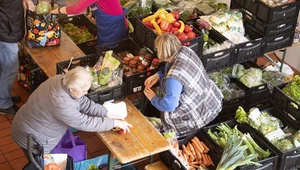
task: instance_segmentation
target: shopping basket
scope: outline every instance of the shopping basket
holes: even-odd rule
[[[44,170],[44,150],[43,146],[37,139],[34,134],[28,134],[27,139],[27,147],[29,159],[29,163],[28,163],[24,166],[23,170]],[[66,170],[74,170],[74,165],[73,158],[69,156],[67,157]],[[37,156],[34,156],[35,155]]]

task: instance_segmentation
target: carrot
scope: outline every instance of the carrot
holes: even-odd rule
[[[196,165],[192,165],[193,167],[197,169],[201,167],[200,166],[195,164]]]
[[[215,166],[210,156],[211,155],[207,155],[207,157],[209,161],[210,165]]]
[[[190,161],[194,161],[195,159],[195,157],[191,154],[190,156],[189,154]]]
[[[196,156],[195,150],[191,143],[189,141],[187,145],[187,146],[193,155]]]
[[[185,160],[188,161],[188,155],[187,157],[186,153],[184,153],[182,154]]]
[[[191,140],[194,146],[196,146],[197,150],[201,153],[203,153],[203,149],[205,148],[200,147],[200,146],[196,140],[194,139]]]
[[[195,140],[199,146],[202,151],[204,151],[204,148],[201,144],[200,140],[195,136],[193,139],[195,139]]]
[[[186,152],[187,155],[191,155],[191,154],[187,149],[184,144],[183,146],[182,144],[182,148],[185,154]]]
[[[202,159],[201,154],[200,152],[196,152],[197,159],[200,160]]]
[[[203,143],[205,142],[200,141],[200,142],[204,149],[204,151],[206,154],[209,150],[209,148]]]
[[[207,161],[206,156],[204,155],[207,155],[202,153],[201,155],[203,159],[203,164],[206,166],[208,162]]]

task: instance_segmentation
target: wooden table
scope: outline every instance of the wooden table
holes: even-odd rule
[[[23,45],[25,50],[32,58],[36,63],[44,72],[48,77],[52,77],[52,76],[56,75],[56,63],[64,61],[69,60],[73,57],[74,58],[82,57],[85,56],[85,55],[71,39],[62,31],[61,32],[61,41],[60,46],[54,47],[50,47],[32,48],[28,48],[25,42],[23,40],[22,45]]]
[[[133,105],[127,98],[123,100],[126,104],[128,115],[125,119],[128,123],[132,124],[134,126],[130,129],[130,133],[122,134],[118,134],[120,133],[114,131],[100,132],[96,133],[109,150],[109,169],[112,169],[112,154],[117,158],[119,162],[123,164],[134,161],[144,158],[152,156],[156,154],[170,149],[172,147],[167,140],[162,136],[160,132],[153,127],[153,126],[134,105]]]

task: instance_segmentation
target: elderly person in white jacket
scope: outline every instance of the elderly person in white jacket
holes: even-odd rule
[[[14,118],[11,130],[11,135],[15,142],[21,146],[25,153],[27,148],[27,135],[30,133],[34,134],[43,145],[44,149],[44,153],[49,153],[58,143],[68,128],[72,127],[82,131],[97,132],[110,130],[115,127],[121,128],[126,133],[132,125],[124,121],[116,119],[109,113],[106,108],[99,104],[95,103],[85,96],[91,86],[92,78],[89,72],[82,67],[76,67],[68,72],[64,75],[57,75],[50,78],[39,86],[30,96],[28,100],[19,110]]]

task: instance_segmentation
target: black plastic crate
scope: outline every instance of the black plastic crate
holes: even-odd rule
[[[105,101],[122,99],[127,96],[126,95],[126,87],[127,89],[126,83],[123,82],[121,85],[110,87],[97,91],[89,91],[87,95],[90,99],[97,103],[104,103]],[[87,66],[92,67],[95,65],[98,60],[100,56],[98,56],[94,54],[91,54],[86,56],[74,59],[73,60],[69,68],[69,69],[73,69],[77,66],[81,66],[83,67]],[[56,64],[57,74],[65,74],[64,68],[65,70],[68,66],[71,60],[67,60],[67,61],[60,62]]]
[[[158,35],[152,30],[145,25],[142,21],[143,18],[148,16],[143,16],[145,17],[136,17],[136,19],[135,37],[136,41],[143,46],[144,46],[150,49],[148,50],[154,51],[154,41],[155,39]],[[203,36],[201,32],[194,28],[193,31],[196,33],[197,37],[188,40],[182,41],[182,44],[187,43],[188,43],[187,47],[191,48],[198,56],[201,55],[202,55],[202,50],[204,41],[203,40]],[[186,24],[187,24],[183,19],[182,21]]]
[[[288,32],[277,33],[279,34],[273,36],[269,36],[265,38],[264,49],[264,53],[272,52],[273,51],[287,47],[291,46],[293,43],[294,36],[295,30]]]
[[[285,170],[292,170],[298,168],[300,168],[300,147],[292,149],[286,152],[283,152],[278,149],[261,133],[257,130],[247,125],[251,130],[267,143],[268,143],[268,145],[274,149],[279,156],[279,161],[278,168],[276,169]],[[299,130],[300,128],[299,124],[298,124],[290,117],[282,111],[279,110],[279,108],[273,105],[272,107],[265,109],[259,111],[265,111],[269,113],[273,116],[276,117],[281,120],[284,125],[287,126],[294,128],[295,130]]]
[[[299,7],[299,2],[298,0],[289,3],[274,7],[271,7],[267,5],[260,0],[245,0],[238,3],[236,2],[239,0],[235,0],[231,2],[231,3],[233,7],[239,7],[246,10],[248,13],[262,22],[269,25],[270,24],[275,24],[292,20],[296,19],[298,17]]]
[[[297,18],[293,19],[295,20],[290,20],[279,23],[271,24],[273,25],[268,25],[256,19],[247,13],[244,12],[243,14],[244,22],[245,25],[250,25],[255,28],[255,29],[261,33],[266,36],[272,36],[286,32],[292,32],[295,30],[297,21]]]
[[[199,131],[195,133],[188,136],[179,142],[180,149],[181,149],[181,145],[184,144],[186,145],[194,136],[197,136],[200,141],[204,142],[207,147],[209,148],[208,155],[210,155],[211,158],[215,166],[210,166],[206,168],[209,170],[215,170],[217,166],[217,164],[221,158],[221,153],[223,153],[219,149],[214,147],[214,145],[212,145],[210,141],[207,140],[207,138],[205,138],[201,132],[201,130],[199,130]],[[173,170],[187,170],[180,161],[180,160],[171,153],[171,151],[166,151],[159,153],[159,155],[160,160],[170,169]]]
[[[131,53],[135,56],[139,55],[139,52],[142,47],[135,42],[132,38],[128,38],[113,43],[100,46],[96,46],[96,54],[99,55],[103,55],[106,51],[111,50],[113,50],[115,54],[116,53],[127,51]],[[150,76],[154,74],[159,70],[155,69],[151,69],[153,70],[149,70],[142,72],[130,75],[130,76],[123,75],[123,82],[126,83],[127,87],[126,93],[127,95],[135,93],[143,90],[144,88],[144,81]]]
[[[245,37],[251,38],[250,39],[250,40],[246,42],[238,44],[235,45],[236,49],[235,48],[236,54],[236,63],[246,62],[247,61],[255,59],[262,56],[264,53],[263,49],[264,39],[265,39],[264,35],[259,32],[253,27],[249,25],[244,25],[245,29]]]
[[[285,94],[284,93],[282,90],[287,84],[285,84],[274,88],[274,93],[272,97],[272,102],[276,105],[282,109],[288,114],[289,114],[291,118],[293,118],[299,125],[300,123],[300,105],[295,101],[291,98]]]
[[[247,103],[247,107],[245,108],[249,108],[265,102],[267,102],[271,100],[271,93],[269,88],[268,87],[267,83],[264,83],[260,85],[253,87],[250,88],[246,86],[241,82],[240,81],[236,81],[235,83],[241,85],[239,86],[244,86],[243,89],[245,89],[247,94],[249,94],[249,97]],[[261,69],[260,68],[257,64],[251,61],[249,61],[241,64],[247,69],[249,69],[250,67],[257,68]]]
[[[63,29],[63,25],[66,24],[71,23],[75,26],[80,27],[87,27],[89,32],[95,37],[97,37],[97,28],[95,24],[84,14],[79,14],[81,15],[76,15],[65,18],[62,18],[58,20]],[[95,47],[97,43],[97,39],[96,38],[92,40],[90,40],[85,42],[77,43],[76,44],[86,55],[95,53]]]
[[[287,101],[287,97],[283,92],[282,90],[286,85],[288,83],[274,87],[273,91],[272,98],[271,102],[275,105],[282,109],[284,112],[286,109]]]
[[[222,150],[220,146],[209,136],[207,132],[210,129],[212,133],[216,131],[216,127],[222,123],[226,123],[227,124],[232,128],[235,126],[243,133],[249,133],[253,139],[261,148],[265,150],[269,149],[269,150],[271,153],[271,155],[267,158],[263,160],[260,160],[258,163],[262,164],[262,166],[258,167],[255,165],[246,165],[241,167],[237,167],[236,169],[243,170],[252,170],[256,169],[263,170],[273,170],[277,168],[278,164],[279,158],[278,154],[275,149],[274,149],[266,142],[259,137],[245,124],[239,124],[233,119],[227,121],[212,125],[207,126],[202,128],[202,132],[203,132],[205,138],[209,139],[209,140],[213,145],[216,148],[218,148],[218,150]]]
[[[232,46],[232,47],[222,50],[214,52],[200,56],[199,57],[201,60],[205,69],[209,73],[221,70],[231,66],[235,64],[236,60],[235,55],[235,47],[233,43]],[[215,30],[213,29],[209,31],[209,37],[216,42],[220,44],[227,40],[229,40]]]
[[[236,111],[237,110],[239,106],[243,107],[243,108],[247,106],[247,101],[248,101],[250,96],[247,92],[247,90],[244,86],[239,83],[237,83],[237,80],[233,79],[232,79],[229,81],[238,87],[245,92],[245,95],[237,98],[233,99],[227,101],[223,100],[222,109],[217,118],[219,118],[219,120],[226,120],[224,119],[230,120],[228,119],[234,118]]]

